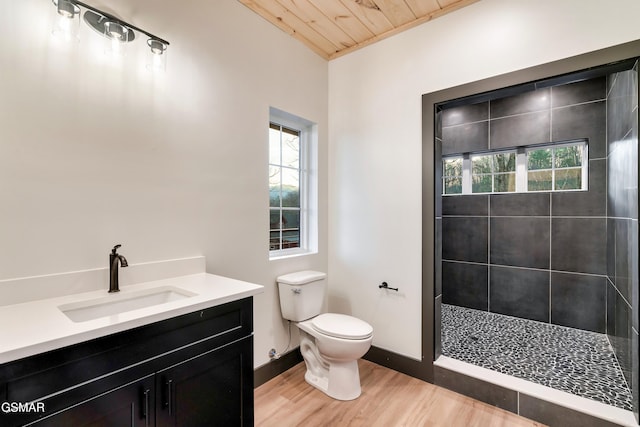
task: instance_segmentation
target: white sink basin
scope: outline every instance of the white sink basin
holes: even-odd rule
[[[71,303],[62,305],[58,307],[66,316],[74,322],[83,322],[139,309],[158,305],[194,296],[197,294],[172,286],[164,286],[156,288],[130,292],[122,291],[120,293],[110,294],[99,298]]]

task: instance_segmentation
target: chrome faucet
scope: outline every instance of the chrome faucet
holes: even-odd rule
[[[118,243],[112,250],[109,256],[110,268],[110,278],[109,293],[119,292],[118,263],[123,267],[127,267],[128,263],[125,257],[117,253],[117,250],[122,246]]]

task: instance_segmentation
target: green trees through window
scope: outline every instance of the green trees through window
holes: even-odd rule
[[[443,172],[444,194],[458,194],[462,193],[462,157],[443,159]]]
[[[552,144],[527,148],[521,147],[517,149],[505,150],[483,153],[448,156],[443,158],[443,195],[494,193],[586,190],[588,159],[586,141],[576,142]]]
[[[472,169],[472,193],[508,192],[512,192],[516,191],[516,152],[502,152],[497,154],[477,155],[471,157]]]
[[[582,189],[582,185],[583,145],[569,145],[552,148],[531,149],[527,151],[527,165],[528,173],[527,175],[528,191],[548,191],[577,190]]]

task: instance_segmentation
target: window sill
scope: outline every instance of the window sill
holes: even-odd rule
[[[442,194],[441,197],[471,196],[476,195],[497,195],[524,194],[563,193],[588,192],[588,188],[583,189],[575,189],[553,190],[532,190],[522,191],[500,192],[487,192],[465,193],[456,193]]]
[[[313,255],[319,252],[306,249],[293,249],[291,250],[283,250],[270,252],[269,256],[269,260],[271,261],[291,258],[308,255]]]

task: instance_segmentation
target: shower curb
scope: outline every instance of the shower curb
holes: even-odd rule
[[[585,427],[638,426],[633,413],[628,411],[523,380],[443,356],[440,356],[434,363],[435,384],[442,387],[525,417],[555,427]]]

